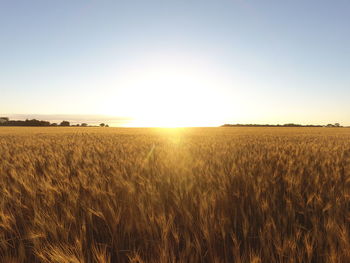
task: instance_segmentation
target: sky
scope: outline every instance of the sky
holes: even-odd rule
[[[279,123],[324,124],[338,122],[350,126],[350,0],[277,0],[273,1],[249,0],[157,0],[127,0],[123,1],[71,0],[50,1],[44,0],[0,0],[0,116],[42,116],[46,119],[72,116],[111,116],[115,119],[135,119],[134,126],[213,126],[225,123]]]

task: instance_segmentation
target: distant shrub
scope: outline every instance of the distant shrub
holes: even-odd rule
[[[70,126],[70,122],[66,121],[62,121],[60,124],[60,126]]]

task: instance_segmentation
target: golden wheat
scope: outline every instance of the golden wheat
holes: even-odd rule
[[[0,128],[0,261],[12,263],[33,262],[54,262],[58,263],[93,262],[187,262],[350,262],[350,129],[306,128],[202,128],[180,129],[34,128]]]

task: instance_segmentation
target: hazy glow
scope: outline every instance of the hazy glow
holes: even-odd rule
[[[135,126],[142,127],[146,126],[169,127],[196,126],[215,126],[220,125],[227,114],[229,102],[226,99],[225,89],[229,87],[229,81],[225,76],[216,74],[214,68],[211,69],[202,65],[194,64],[186,65],[185,61],[177,61],[176,59],[162,58],[156,62],[143,64],[143,67],[130,67],[122,72],[115,85],[118,89],[114,96],[118,98],[119,104],[111,103],[105,105],[105,114],[114,115],[119,114],[123,111],[135,120],[127,126]],[[187,59],[191,61],[189,56]]]

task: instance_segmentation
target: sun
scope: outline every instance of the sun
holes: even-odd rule
[[[157,63],[147,64],[140,67],[135,67],[124,71],[121,78],[117,82],[119,103],[117,109],[112,109],[114,115],[121,112],[126,115],[132,116],[133,121],[126,126],[145,127],[180,127],[203,126],[215,126],[220,125],[228,112],[229,103],[226,98],[225,93],[228,84],[223,77],[213,73],[214,71],[197,65],[182,63],[169,63],[169,59]]]

